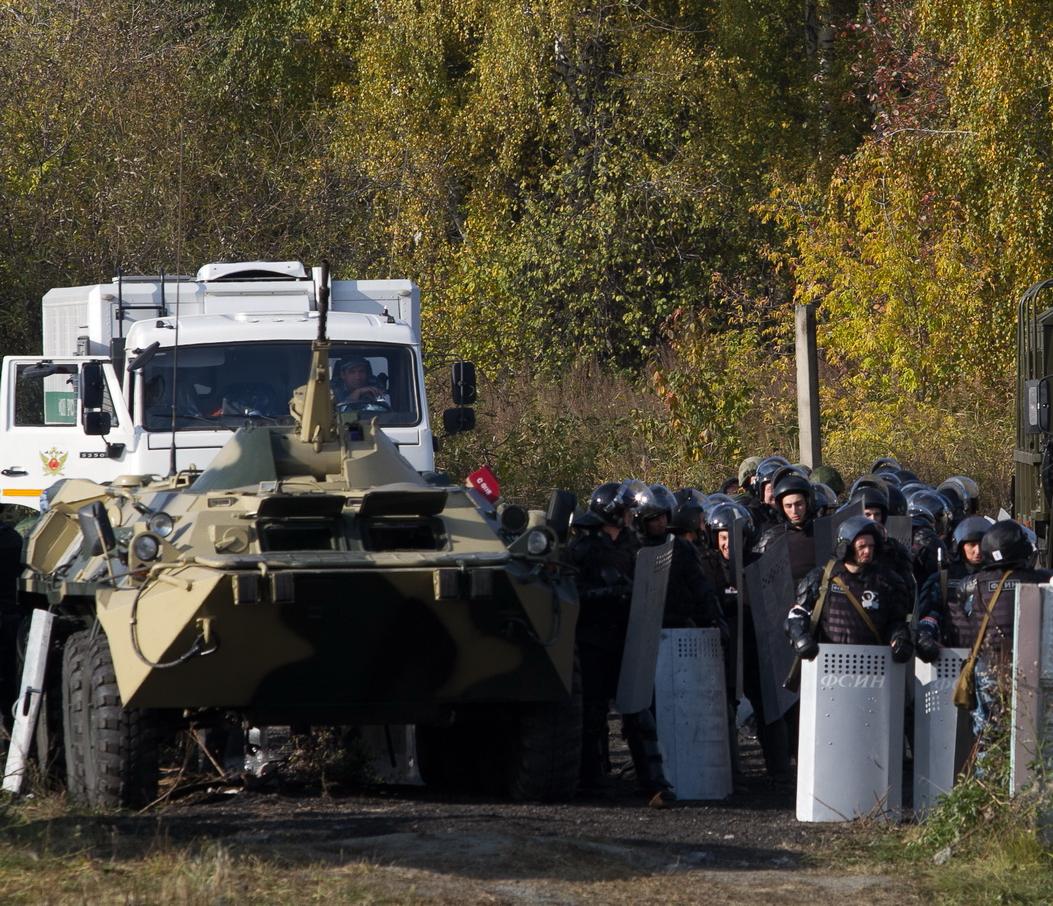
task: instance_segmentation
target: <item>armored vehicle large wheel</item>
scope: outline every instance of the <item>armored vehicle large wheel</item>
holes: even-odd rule
[[[574,795],[579,776],[582,744],[582,698],[580,670],[575,659],[571,697],[561,701],[522,705],[511,719],[505,741],[505,767],[508,796],[517,801],[567,801]]]
[[[156,798],[159,771],[157,715],[147,710],[124,708],[121,702],[108,641],[104,633],[99,632],[87,643],[87,665],[90,678],[86,698],[86,719],[83,770],[88,804],[98,808],[141,807]]]
[[[83,803],[87,801],[84,770],[85,742],[88,709],[87,654],[90,632],[82,631],[69,636],[64,647],[62,663],[62,695],[63,729],[67,792],[72,800]]]

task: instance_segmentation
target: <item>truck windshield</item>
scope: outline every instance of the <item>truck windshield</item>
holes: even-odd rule
[[[179,346],[177,372],[173,382],[173,349],[160,349],[145,366],[138,382],[146,430],[170,430],[174,390],[176,430],[197,430],[209,426],[237,428],[249,419],[272,423],[291,423],[288,406],[294,390],[306,382],[311,355],[310,344],[284,341],[210,345]],[[407,347],[333,342],[330,349],[330,371],[335,402],[339,411],[360,412],[386,426],[413,426],[420,422],[419,394],[412,351]]]

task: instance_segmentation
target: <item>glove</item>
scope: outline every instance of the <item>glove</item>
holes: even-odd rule
[[[940,644],[934,635],[929,632],[919,632],[915,646],[917,657],[925,663],[932,663],[938,658],[940,651]]]
[[[810,661],[815,659],[819,653],[819,644],[811,634],[806,630],[793,639],[794,652],[802,659]]]
[[[898,635],[891,640],[890,645],[893,661],[897,663],[905,663],[913,657],[914,651],[914,647],[908,636]]]

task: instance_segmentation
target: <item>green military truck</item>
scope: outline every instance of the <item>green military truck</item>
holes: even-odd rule
[[[1018,355],[1016,433],[1014,456],[1013,497],[1014,517],[1036,531],[1040,566],[1050,567],[1053,562],[1050,525],[1051,501],[1053,497],[1053,440],[1050,413],[1050,385],[1053,380],[1053,291],[1053,279],[1046,279],[1031,286],[1023,295],[1018,306],[1017,335]]]

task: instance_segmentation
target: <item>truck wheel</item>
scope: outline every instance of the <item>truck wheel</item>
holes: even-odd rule
[[[70,798],[78,803],[87,803],[84,769],[85,749],[85,737],[87,730],[87,650],[90,632],[82,631],[71,635],[64,646],[62,664],[62,696],[63,728],[67,791]]]
[[[506,741],[507,794],[515,801],[567,801],[573,797],[579,777],[582,743],[582,697],[580,668],[575,657],[571,696],[560,701],[524,705],[511,721]]]
[[[478,757],[475,728],[470,725],[456,725],[448,727],[417,725],[416,730],[417,764],[423,781],[428,787],[466,792],[475,790],[479,787]]]
[[[94,807],[106,809],[144,806],[156,798],[159,772],[157,714],[147,710],[122,707],[107,636],[100,632],[87,645],[90,680],[87,697],[84,771],[88,802]]]

